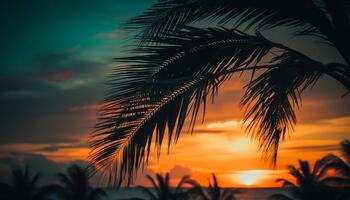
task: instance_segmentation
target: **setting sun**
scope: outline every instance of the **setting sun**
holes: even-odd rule
[[[249,186],[253,185],[256,181],[256,177],[253,175],[243,175],[242,178],[242,182],[244,185]]]
[[[274,170],[246,170],[244,171],[236,171],[233,178],[237,183],[238,184],[244,186],[249,186],[258,185],[261,180],[266,179],[270,177],[272,173],[277,173],[272,171]]]

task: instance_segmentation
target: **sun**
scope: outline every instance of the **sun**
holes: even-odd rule
[[[264,170],[247,170],[243,171],[235,172],[238,174],[235,174],[234,179],[240,184],[246,186],[251,186],[257,184],[259,181],[260,180],[266,176],[267,176],[267,172]]]
[[[242,175],[241,180],[242,184],[246,186],[250,186],[254,184],[255,182],[256,184],[256,177],[254,177],[254,175],[249,174],[247,175]]]

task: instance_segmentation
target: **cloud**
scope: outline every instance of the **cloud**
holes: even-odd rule
[[[57,146],[50,146],[42,148],[41,148],[36,151],[43,152],[55,152],[59,150],[61,148]]]
[[[125,30],[120,28],[113,31],[107,32],[100,32],[96,34],[96,38],[101,39],[106,39],[113,40],[118,39],[122,36],[124,35]]]
[[[102,107],[101,106],[100,104],[84,104],[86,105],[81,105],[73,107],[72,106],[69,110],[73,112],[82,111],[98,110]]]
[[[209,123],[207,124],[207,128],[212,129],[216,129],[221,128],[228,129],[237,128],[241,126],[243,122],[235,120],[231,120],[229,121],[219,122],[215,122]]]
[[[189,168],[184,166],[178,165],[176,165],[173,167],[168,171],[170,178],[171,183],[170,184],[174,187],[183,176],[188,176],[192,175],[192,170]],[[156,172],[152,169],[148,168],[143,171],[142,173],[141,169],[138,173],[138,175],[136,181],[132,184],[135,186],[140,185],[144,186],[149,187],[153,186],[149,180],[150,179],[147,179],[146,175],[148,175],[154,178],[156,177]],[[163,175],[166,173],[164,172],[163,173],[159,173]]]
[[[195,127],[193,131],[190,131],[192,130],[186,127],[182,132],[182,133],[187,134],[191,133],[198,134],[218,134],[227,132],[227,130],[219,129],[215,129],[199,128]]]
[[[171,178],[178,179],[183,177],[184,176],[190,176],[192,174],[192,170],[190,168],[178,165],[175,165],[174,167],[170,169],[169,173]]]
[[[35,151],[40,152],[56,152],[63,149],[74,149],[85,148],[89,146],[86,144],[78,144],[72,143],[74,144],[68,144],[54,145],[41,148],[40,148]]]
[[[339,150],[339,144],[332,144],[330,145],[314,145],[302,146],[286,147],[285,150],[294,151],[302,152],[305,151],[314,151],[312,152],[320,151],[324,151],[328,152],[331,151],[335,151]]]
[[[34,72],[33,76],[42,81],[57,87],[59,89],[68,89],[77,87],[93,83],[97,81],[103,77],[107,67],[108,63],[100,61],[94,60],[88,60],[80,58],[76,58],[73,56],[65,53],[63,54],[50,54],[43,57],[39,62],[37,68],[41,71]]]
[[[79,87],[99,81],[103,77],[105,72],[108,67],[108,63],[94,59],[77,57],[79,47],[73,47],[64,50],[45,54],[36,58],[32,62],[28,63],[26,69],[19,72],[7,74],[0,74],[0,98],[9,94],[25,94],[24,91],[28,94],[35,93],[35,95],[42,94],[52,93],[58,90],[64,90]]]
[[[85,105],[97,105],[101,100],[103,96],[103,87],[101,83],[104,76],[105,71],[108,67],[106,63],[93,60],[87,60],[80,58],[75,58],[80,48],[76,47],[57,52],[49,53],[38,58],[28,65],[27,70],[16,73],[4,74],[0,74],[0,124],[2,128],[0,144],[21,143],[71,143],[80,140],[83,133],[86,136],[90,133],[95,122],[96,115],[96,111]],[[71,108],[73,112],[69,112]]]
[[[42,93],[41,95],[21,96],[8,96],[0,98],[0,111],[1,139],[0,144],[19,143],[69,143],[81,140],[82,133],[86,137],[92,130],[93,125],[96,121],[97,114],[95,110],[77,110],[70,112],[71,108],[89,104],[95,104],[100,101],[103,89],[96,85],[94,86],[82,87],[65,91],[56,90],[46,91],[37,91]]]
[[[46,92],[50,91],[52,92],[57,90],[58,89],[54,86],[43,80],[41,80],[29,73],[19,73],[15,75],[1,76],[0,77],[0,100],[3,99],[12,98],[30,97],[38,95],[41,95]]]

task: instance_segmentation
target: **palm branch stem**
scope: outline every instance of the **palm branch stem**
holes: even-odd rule
[[[342,83],[344,87],[346,87],[349,92],[350,90],[350,86],[347,79],[339,74],[336,73],[332,70],[327,69],[327,68],[334,67],[348,67],[348,66],[337,63],[321,64],[323,63],[317,62],[315,61],[314,65],[309,66],[310,70],[315,70],[328,75]],[[274,64],[270,65],[259,65],[237,69],[237,68],[227,70],[214,74],[210,75],[214,78],[217,78],[222,76],[225,75],[237,72],[241,72],[253,70],[269,69],[281,67],[294,67],[298,68],[305,67],[305,65],[298,65],[298,64],[286,66],[282,64]],[[172,80],[157,81],[157,84],[170,84],[182,82],[186,82],[193,79],[193,76],[188,76],[184,77]]]
[[[206,74],[212,74],[210,75],[214,78],[222,77],[221,76],[237,72],[241,72],[246,71],[264,69],[269,69],[273,68],[278,67],[277,64],[275,65],[258,65],[250,67],[241,68],[237,69],[238,68],[226,70],[214,74],[210,73]],[[175,83],[186,82],[195,78],[192,76],[185,76],[187,77],[177,78],[179,79],[167,80],[158,81],[155,83],[160,84],[171,84]]]

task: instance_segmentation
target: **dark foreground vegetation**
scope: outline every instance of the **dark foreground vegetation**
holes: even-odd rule
[[[273,194],[267,200],[345,200],[350,199],[350,140],[345,140],[340,144],[342,157],[330,154],[318,160],[311,167],[308,161],[299,160],[299,166],[288,166],[290,175],[294,176],[294,180],[278,179],[286,190],[288,194]],[[85,169],[76,165],[72,165],[67,170],[66,174],[60,173],[56,175],[58,184],[53,184],[45,185],[39,184],[40,177],[39,173],[32,173],[27,166],[24,169],[16,168],[12,170],[12,181],[10,184],[4,183],[0,183],[0,200],[52,200],[56,199],[63,200],[97,200],[107,196],[106,192],[100,188],[95,188],[90,185],[88,173]],[[203,187],[196,181],[185,175],[174,188],[170,184],[170,177],[168,173],[163,176],[157,173],[155,177],[147,175],[147,178],[153,186],[150,188],[139,186],[144,194],[144,199],[161,200],[237,200],[237,196],[238,190],[221,188],[214,173],[207,187]],[[129,200],[142,200],[142,198],[132,198]]]

